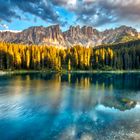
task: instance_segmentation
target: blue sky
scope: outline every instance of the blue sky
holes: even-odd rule
[[[0,0],[0,30],[22,30],[27,28],[31,26],[47,26],[56,24],[60,24],[61,28],[65,30],[71,25],[78,25],[82,26],[86,25],[88,26],[92,26],[100,30],[104,30],[110,28],[114,28],[123,25],[131,26],[139,30],[140,30],[140,24],[139,26],[140,20],[140,0]]]

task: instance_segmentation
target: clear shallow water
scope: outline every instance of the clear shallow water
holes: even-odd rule
[[[0,139],[3,140],[130,140],[134,140],[132,139],[140,140],[140,73],[112,74],[70,74],[66,75],[54,74],[41,74],[21,74],[0,76]]]

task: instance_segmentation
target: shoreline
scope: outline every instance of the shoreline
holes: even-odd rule
[[[64,70],[60,71],[46,70],[15,70],[11,71],[5,70],[0,70],[0,75],[13,74],[25,74],[30,73],[28,74],[35,73],[59,73],[63,74],[72,73],[70,74],[74,73],[78,73],[76,74],[80,73],[78,74],[82,73],[80,74],[84,73],[82,74],[87,73],[87,74],[90,73],[88,74],[92,73],[90,74],[95,73],[117,73],[115,74],[119,73],[117,74],[126,73],[140,73],[140,70],[117,70],[107,71],[103,70],[105,71],[101,70],[76,70],[68,71],[66,70],[62,71]]]

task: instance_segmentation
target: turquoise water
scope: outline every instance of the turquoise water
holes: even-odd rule
[[[127,140],[140,139],[140,73],[111,74],[110,73],[88,74],[44,74],[37,73],[35,74],[17,74],[0,76],[0,140]]]

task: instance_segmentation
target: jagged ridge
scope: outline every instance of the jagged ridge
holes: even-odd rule
[[[41,26],[31,27],[20,32],[12,32],[10,31],[0,32],[0,41],[5,42],[19,43],[28,44],[44,44],[53,46],[64,47],[69,47],[75,44],[81,44],[87,46],[92,46],[104,44],[120,42],[123,42],[131,40],[138,39],[139,38],[139,34],[136,29],[132,28],[133,27],[122,26],[118,28],[106,30],[102,32],[101,32],[96,29],[92,27],[86,26],[81,27],[79,26],[73,27],[75,26],[70,26],[70,27],[67,31],[63,32],[61,30],[59,25],[52,25],[54,26],[45,27]]]

